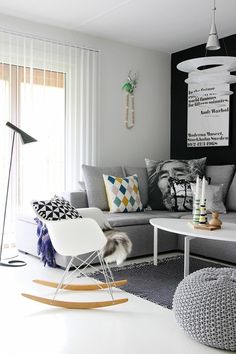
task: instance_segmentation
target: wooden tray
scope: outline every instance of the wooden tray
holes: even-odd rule
[[[198,224],[200,225],[196,225],[191,222],[190,223],[194,229],[198,229],[212,231],[216,230],[221,229],[221,226],[216,226],[208,224],[202,225]]]

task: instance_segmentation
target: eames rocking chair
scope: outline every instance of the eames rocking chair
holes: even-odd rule
[[[35,283],[51,287],[56,289],[55,293],[52,299],[32,295],[23,293],[23,296],[35,301],[54,306],[72,309],[84,309],[104,307],[115,305],[127,302],[127,298],[114,299],[113,287],[124,285],[128,282],[126,280],[114,281],[110,267],[103,257],[103,249],[107,240],[99,224],[105,219],[103,214],[98,208],[78,209],[82,216],[90,214],[93,218],[87,217],[55,221],[47,221],[43,220],[47,226],[52,244],[55,249],[60,255],[72,257],[59,283],[41,280],[34,280]],[[63,301],[55,299],[60,289],[66,290],[79,291],[107,289],[111,299],[106,301],[80,302]],[[94,279],[92,284],[70,284],[76,276],[86,276],[85,270],[90,267],[97,271],[99,270],[91,264],[97,257],[102,269],[98,271],[104,275],[104,282],[100,282]],[[84,260],[79,256],[89,253],[88,257]],[[79,266],[75,266],[75,260],[81,262]],[[74,270],[69,272],[72,266]]]

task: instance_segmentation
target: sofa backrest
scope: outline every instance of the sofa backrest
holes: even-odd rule
[[[226,209],[229,211],[236,211],[236,173],[235,173],[229,189],[226,200]]]
[[[103,178],[103,174],[107,175],[111,175],[119,177],[124,177],[122,167],[118,166],[112,167],[99,167],[86,165],[82,165],[84,180],[86,188],[89,207],[96,207],[102,210],[107,210],[109,209],[106,191],[104,182]]]
[[[86,208],[90,205],[88,205],[87,193],[88,192],[80,190],[82,191],[63,192],[62,195],[65,199],[69,201],[73,207],[78,208]]]
[[[146,167],[124,167],[122,170],[122,167],[99,167],[83,165],[84,179],[86,191],[81,191],[74,194],[73,192],[68,197],[72,202],[73,206],[77,207],[97,207],[103,210],[109,210],[105,187],[102,175],[106,174],[123,177],[137,174],[139,182],[140,197],[144,207],[148,206],[148,179]],[[232,164],[230,165],[218,165],[206,166],[206,176],[211,178],[211,184],[223,184],[223,197],[227,211],[236,211],[236,166]]]

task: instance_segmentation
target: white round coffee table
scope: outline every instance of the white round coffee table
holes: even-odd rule
[[[195,238],[210,239],[220,241],[236,242],[236,224],[224,222],[221,229],[212,231],[195,229],[193,227],[191,224],[191,220],[180,219],[166,218],[154,218],[150,220],[150,224],[154,226],[154,248],[153,252],[154,256],[154,265],[157,265],[158,245],[158,229],[164,230],[178,235],[179,234],[185,236],[184,247],[184,276],[187,276],[189,273],[189,259],[190,245],[190,241]]]

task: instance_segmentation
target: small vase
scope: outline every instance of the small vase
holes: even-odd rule
[[[219,218],[219,213],[217,212],[212,212],[212,218],[209,222],[210,225],[213,226],[218,227],[220,228],[222,224],[222,222]]]

